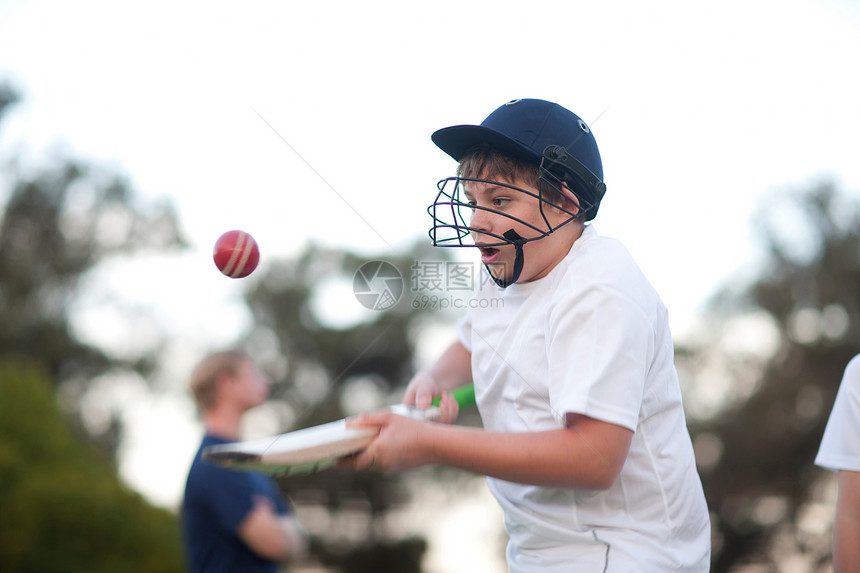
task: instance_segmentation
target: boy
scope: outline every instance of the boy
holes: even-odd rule
[[[835,573],[850,572],[860,570],[860,492],[860,354],[851,360],[846,367],[814,464],[837,472],[838,493],[833,534],[833,567]]]
[[[478,282],[475,302],[457,326],[458,338],[431,367],[417,374],[407,387],[403,403],[426,407],[440,393],[452,420],[451,389],[473,381],[483,429],[419,423],[386,413],[367,414],[351,424],[381,428],[376,440],[348,463],[358,469],[373,467],[388,473],[426,464],[445,464],[488,476],[488,485],[504,511],[509,540],[507,558],[510,572],[617,572],[708,571],[710,558],[710,527],[708,513],[684,416],[665,306],[625,249],[616,241],[600,237],[591,225],[605,191],[600,156],[591,130],[579,117],[558,105],[540,100],[514,100],[498,108],[479,126],[455,126],[434,132],[433,142],[460,163],[457,176],[440,182],[440,193],[431,209],[434,245],[467,247],[467,236],[479,250],[489,280]]]
[[[206,434],[192,464],[187,480],[182,510],[182,524],[189,569],[192,573],[232,572],[236,571],[276,573],[281,562],[304,556],[308,543],[273,480],[261,474],[235,471],[208,464],[201,460],[201,450],[212,445],[238,441],[241,421],[246,411],[263,403],[267,396],[269,383],[248,356],[240,351],[225,351],[209,355],[195,368],[191,382],[191,388],[203,418]]]

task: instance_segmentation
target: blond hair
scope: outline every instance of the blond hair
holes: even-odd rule
[[[205,412],[215,404],[217,382],[224,377],[237,376],[240,366],[251,359],[244,351],[232,349],[213,353],[204,358],[193,370],[190,383],[190,387],[199,409]]]

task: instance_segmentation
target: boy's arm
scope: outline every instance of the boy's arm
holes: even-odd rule
[[[841,470],[838,473],[838,495],[833,535],[833,559],[834,573],[839,573],[860,570],[860,545],[858,541],[860,537],[860,472]]]
[[[349,423],[355,426],[379,426],[380,433],[367,449],[350,460],[355,469],[373,468],[389,473],[429,464],[442,464],[513,482],[550,487],[593,489],[607,489],[616,480],[627,457],[633,434],[629,429],[582,415],[567,415],[567,427],[539,432],[509,433],[489,432],[479,429],[421,422],[384,412],[378,412],[359,417]]]
[[[447,392],[471,382],[471,353],[458,341],[454,341],[432,366],[417,373],[409,383],[402,402],[407,405],[413,405],[419,408],[426,408],[430,406],[433,398]]]

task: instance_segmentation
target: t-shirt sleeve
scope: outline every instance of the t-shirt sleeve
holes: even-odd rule
[[[860,471],[860,356],[855,356],[847,365],[815,460],[815,464],[833,471],[843,470]]]
[[[548,342],[550,401],[557,412],[574,412],[636,431],[650,359],[654,352],[655,338],[651,324],[641,308],[622,292],[603,286],[595,285],[560,300],[550,315]]]
[[[221,529],[225,531],[235,531],[243,520],[252,509],[255,495],[263,495],[270,497],[269,492],[262,489],[253,474],[216,467],[205,463],[206,468],[201,477],[200,483],[202,487],[200,499],[205,501],[209,515],[216,521]]]
[[[464,348],[470,352],[472,351],[472,320],[471,311],[467,311],[463,316],[459,318],[455,324],[455,331],[458,341],[462,344]]]

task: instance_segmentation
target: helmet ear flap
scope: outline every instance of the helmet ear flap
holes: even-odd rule
[[[579,200],[576,203],[581,212],[585,213],[587,219],[593,218],[606,190],[606,185],[582,163],[568,153],[564,147],[555,145],[545,147],[540,166],[541,172],[550,175],[558,184],[559,191],[566,195],[562,189],[564,187]]]

